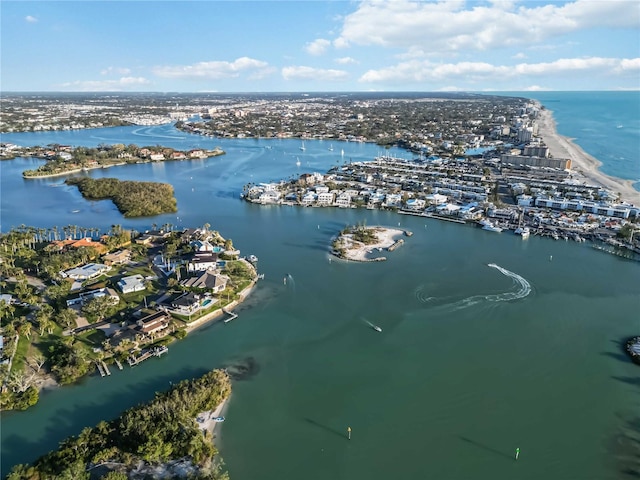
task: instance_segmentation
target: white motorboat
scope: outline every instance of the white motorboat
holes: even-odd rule
[[[528,238],[530,235],[530,231],[528,227],[519,227],[513,232],[517,235],[519,235],[521,236],[523,240]]]
[[[486,219],[483,220],[478,223],[482,226],[483,231],[484,230],[485,230],[498,233],[503,231],[503,229],[495,225],[490,221]]]

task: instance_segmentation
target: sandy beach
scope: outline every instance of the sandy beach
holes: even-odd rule
[[[207,437],[213,440],[216,427],[222,422],[217,422],[212,419],[223,416],[228,401],[228,397],[213,410],[201,412],[197,415],[196,422],[198,424],[198,428],[205,432]]]
[[[365,244],[361,242],[355,241],[352,242],[350,247],[347,247],[345,253],[345,259],[356,261],[369,261],[367,255],[369,251],[379,248],[386,249],[395,243],[398,238],[404,235],[404,230],[377,226],[373,227],[366,227],[370,230],[375,230],[378,241],[372,244]]]
[[[553,112],[547,109],[542,109],[537,117],[539,129],[538,133],[549,148],[551,155],[556,158],[571,158],[574,178],[582,176],[588,184],[598,185],[610,190],[615,193],[620,193],[623,201],[636,205],[640,205],[640,192],[633,188],[633,181],[609,176],[600,171],[601,162],[586,152],[569,138],[559,135],[556,129],[556,123],[553,117]]]

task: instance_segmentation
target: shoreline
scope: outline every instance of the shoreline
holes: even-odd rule
[[[541,107],[538,116],[539,135],[548,147],[552,156],[556,158],[570,158],[572,163],[570,171],[585,178],[588,183],[600,186],[620,194],[622,200],[640,207],[640,192],[633,187],[634,181],[611,176],[604,173],[599,169],[603,163],[585,151],[570,138],[560,135],[557,130],[557,126],[551,110],[538,103]]]
[[[239,298],[226,306],[217,309],[190,323],[185,326],[185,330],[190,333],[195,330],[211,323],[212,324],[218,321],[226,314],[224,310],[230,312],[244,301],[252,291],[257,282],[257,277],[253,281],[238,294]],[[252,267],[257,276],[257,273],[254,266]]]

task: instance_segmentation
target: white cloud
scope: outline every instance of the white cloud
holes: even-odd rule
[[[102,75],[109,75],[113,74],[124,75],[128,75],[132,72],[129,68],[119,67],[114,67],[110,66],[105,69],[104,69],[99,73]]]
[[[285,80],[305,80],[328,81],[339,81],[346,80],[348,76],[347,72],[341,70],[327,69],[321,69],[304,66],[291,66],[282,68],[282,75]]]
[[[121,77],[120,79],[114,80],[90,81],[83,81],[65,82],[59,86],[66,89],[70,88],[76,91],[113,91],[134,90],[139,87],[151,84],[151,82],[147,79],[143,77]]]
[[[498,0],[488,4],[468,3],[461,0],[429,2],[419,2],[408,0],[364,0],[356,11],[345,17],[340,35],[334,42],[334,46],[341,48],[352,44],[380,46],[435,51],[485,50],[491,48],[515,45],[529,45],[547,40],[553,37],[593,27],[637,28],[639,17],[637,2],[628,0],[609,0],[605,1],[579,0],[564,4],[547,4],[533,3],[534,6],[518,6],[515,2]]]
[[[324,54],[331,44],[330,40],[322,39],[317,39],[305,45],[305,51],[311,55],[318,56]]]
[[[511,58],[519,60],[527,58],[527,55],[522,52],[519,52],[511,57]]]
[[[354,58],[350,57],[343,57],[339,58],[337,58],[336,57],[335,62],[342,65],[352,64],[354,64],[358,63]]]
[[[273,71],[266,62],[246,57],[241,57],[232,62],[224,61],[219,61],[199,62],[191,65],[175,66],[158,66],[151,69],[155,75],[166,78],[177,78],[214,80],[239,77],[243,73],[249,74],[253,78],[259,78]]]
[[[513,66],[495,65],[483,62],[436,63],[428,61],[412,60],[389,67],[377,70],[370,70],[361,76],[360,82],[367,83],[379,83],[392,84],[455,81],[470,83],[485,81],[495,81],[509,80],[532,76],[548,77],[553,76],[581,76],[589,75],[596,76],[636,74],[640,71],[640,58],[626,59],[591,57],[589,58],[579,58],[559,59],[553,62],[535,63],[521,63]]]
[[[29,23],[34,23],[38,22],[38,19],[36,17],[29,15],[28,14],[25,18],[25,21]]]

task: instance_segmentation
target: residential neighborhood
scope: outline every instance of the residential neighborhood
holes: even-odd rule
[[[113,226],[111,232],[96,237],[98,230],[85,230],[90,236],[77,238],[86,232],[78,228],[52,229],[47,232],[25,227],[0,235],[0,269],[3,291],[0,301],[0,318],[3,328],[0,368],[3,384],[3,408],[26,408],[37,400],[36,392],[43,382],[68,383],[92,371],[109,376],[109,363],[120,369],[125,360],[134,365],[150,357],[144,352],[166,352],[169,342],[184,337],[190,330],[210,321],[225,317],[247,294],[258,278],[255,265],[240,256],[240,251],[207,224],[202,227],[178,230],[167,224],[160,228],[139,233]],[[39,358],[45,359],[48,369],[37,366]],[[52,350],[43,345],[55,345]]]

